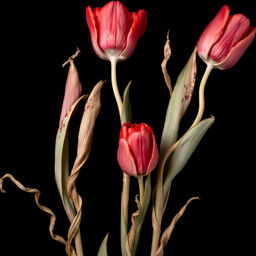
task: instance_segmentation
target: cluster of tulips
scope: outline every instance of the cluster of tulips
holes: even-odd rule
[[[168,241],[176,223],[185,211],[189,203],[198,197],[190,198],[177,214],[173,218],[166,229],[162,231],[162,221],[170,193],[172,181],[183,168],[205,134],[214,122],[214,117],[202,119],[204,112],[204,92],[207,79],[213,69],[228,69],[235,65],[252,42],[255,36],[256,28],[251,26],[248,18],[242,14],[230,15],[230,10],[228,6],[224,5],[202,33],[191,56],[178,77],[175,86],[172,87],[171,80],[166,68],[167,63],[171,55],[169,35],[164,48],[164,58],[162,64],[163,75],[170,94],[170,99],[166,114],[161,140],[157,142],[151,127],[147,123],[133,124],[131,118],[131,103],[129,98],[130,82],[126,87],[121,98],[116,75],[116,66],[119,61],[124,61],[134,53],[138,40],[146,30],[147,24],[147,13],[144,9],[137,12],[130,12],[120,1],[111,1],[101,8],[99,7],[92,9],[89,5],[86,9],[86,19],[90,32],[93,49],[99,57],[111,62],[111,82],[120,117],[121,128],[119,137],[117,153],[117,160],[123,173],[123,185],[121,197],[120,247],[122,256],[134,256],[139,245],[139,241],[146,213],[150,210],[152,218],[152,231],[151,256],[159,256],[164,254],[164,248]],[[37,203],[40,208],[51,215],[50,231],[52,238],[64,244],[68,256],[83,256],[82,238],[79,226],[81,221],[82,211],[82,199],[78,193],[75,183],[82,167],[90,155],[94,127],[100,108],[100,92],[104,82],[102,81],[96,84],[89,96],[81,95],[82,88],[74,61],[79,53],[78,49],[75,54],[68,59],[69,69],[56,141],[55,160],[55,175],[56,181],[63,205],[70,222],[67,239],[53,233],[55,214],[48,208],[40,204],[39,199],[40,192],[35,189],[26,188],[8,173],[0,179],[0,188],[3,192],[2,186],[4,178],[10,178],[20,188],[25,191],[35,193]],[[183,135],[179,135],[179,124],[187,109],[193,94],[197,71],[196,60],[197,54],[207,65],[199,86],[199,105],[197,114],[192,124]],[[68,141],[68,130],[70,122],[77,106],[86,99],[86,101],[80,125],[76,158],[70,170],[69,164]],[[130,178],[136,178],[138,182],[138,195],[135,200],[138,207],[136,212],[129,216]],[[107,255],[107,234],[99,248],[98,255]],[[156,173],[154,184],[151,180],[151,173],[154,169]]]

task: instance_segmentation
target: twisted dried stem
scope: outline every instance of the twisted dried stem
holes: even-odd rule
[[[69,57],[67,61],[62,64],[62,67],[64,67],[69,63],[73,61],[79,54],[81,52],[79,48],[77,46],[77,49],[75,53]]]
[[[54,233],[54,228],[56,220],[56,216],[53,211],[49,208],[41,204],[39,201],[41,193],[38,189],[26,187],[17,180],[10,174],[6,174],[0,178],[0,190],[3,194],[5,191],[3,188],[3,184],[4,180],[8,178],[21,190],[25,192],[34,194],[36,203],[39,208],[40,209],[50,215],[50,220],[49,231],[52,238],[53,239],[67,246],[67,241],[61,236]],[[76,256],[76,254],[74,249],[71,245],[70,247],[70,256]]]

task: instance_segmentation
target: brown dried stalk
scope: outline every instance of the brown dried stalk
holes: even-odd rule
[[[38,189],[33,188],[29,188],[24,186],[10,174],[6,174],[0,178],[0,190],[2,193],[6,192],[3,188],[3,183],[6,178],[8,178],[21,190],[28,193],[34,193],[36,203],[39,208],[40,209],[50,215],[50,222],[49,229],[51,237],[55,240],[65,245],[67,245],[67,241],[61,236],[56,234],[53,232],[56,220],[56,216],[53,211],[49,208],[43,205],[39,202],[39,200],[41,193]],[[71,253],[72,256],[76,256],[76,254],[73,247],[71,245],[70,249]]]
[[[96,84],[91,93],[86,103],[83,115],[81,122],[80,127],[78,138],[77,155],[70,175],[67,181],[67,188],[68,194],[74,203],[76,211],[76,215],[73,220],[70,226],[68,233],[68,237],[66,250],[69,255],[72,249],[71,244],[78,231],[81,220],[82,212],[82,199],[77,192],[76,188],[75,183],[79,175],[81,168],[88,158],[90,153],[91,149],[94,125],[100,109],[101,104],[100,101],[100,91],[105,81],[101,81]]]

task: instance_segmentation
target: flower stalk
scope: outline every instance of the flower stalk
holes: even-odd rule
[[[117,75],[116,70],[117,66],[117,62],[116,58],[111,58],[111,78],[112,88],[117,105],[119,113],[120,119],[121,121],[122,115],[122,104],[123,106],[122,100],[120,95],[118,86],[117,81]]]
[[[205,71],[200,83],[199,90],[199,103],[198,112],[196,117],[192,125],[190,126],[192,127],[199,123],[202,118],[204,112],[205,106],[205,99],[204,94],[206,83],[210,74],[214,67],[210,62],[206,67]]]

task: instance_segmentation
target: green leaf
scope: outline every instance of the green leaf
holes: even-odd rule
[[[175,142],[177,140],[179,128],[180,121],[182,117],[186,111],[190,102],[193,92],[195,82],[196,66],[196,49],[195,49],[187,63],[181,72],[178,78],[171,96],[167,110],[163,131],[162,136],[160,147],[160,153],[162,154],[168,150]]]
[[[176,149],[172,155],[171,158],[170,162],[167,161],[169,164],[166,169],[167,171],[164,182],[164,193],[165,197],[164,198],[168,197],[168,195],[172,181],[176,176],[183,168],[189,159],[201,140],[207,131],[212,125],[214,123],[215,119],[216,118],[212,117],[203,120],[189,130],[185,134],[181,139]]]
[[[73,204],[67,194],[67,189],[66,182],[69,175],[69,162],[68,137],[69,123],[72,115],[77,106],[81,100],[87,98],[85,97],[87,96],[83,95],[74,103],[64,119],[62,125],[57,132],[55,148],[55,178],[60,195],[65,209],[67,214],[71,220],[74,215],[75,217],[75,212]]]
[[[123,103],[122,114],[121,121],[122,119],[122,124],[126,122],[131,122],[131,106],[129,96],[129,92],[130,90],[131,80],[126,87],[124,91],[123,98]]]
[[[103,240],[99,249],[97,256],[106,256],[108,255],[107,250],[108,235],[108,232],[107,234]]]

